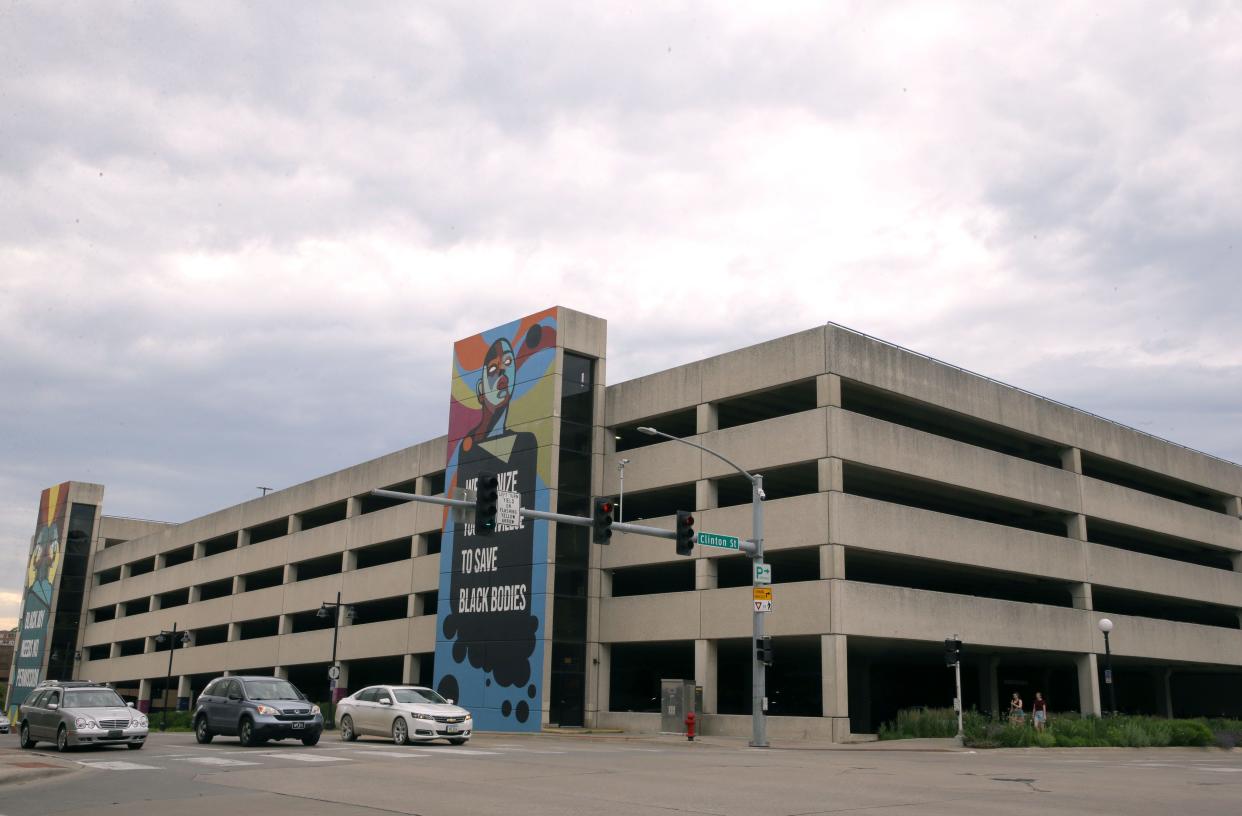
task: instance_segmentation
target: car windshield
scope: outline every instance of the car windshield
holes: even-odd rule
[[[398,703],[420,703],[445,704],[448,702],[437,693],[429,689],[412,689],[408,688],[402,689],[398,688],[393,690]]]
[[[306,698],[289,682],[278,679],[263,680],[251,680],[245,681],[246,692],[249,699],[256,700],[301,700]]]
[[[65,708],[75,709],[88,708],[125,707],[125,704],[116,692],[110,689],[95,689],[97,690],[69,691],[65,693]]]

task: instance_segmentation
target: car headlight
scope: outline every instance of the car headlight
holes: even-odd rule
[[[265,716],[274,716],[280,713],[276,708],[264,705],[258,705],[256,708],[257,714]]]
[[[417,719],[430,720],[434,720],[434,716],[429,714],[414,712],[410,712],[410,716]]]
[[[321,708],[317,705],[311,705],[311,712],[312,716],[321,714]]]
[[[97,723],[92,719],[88,717],[78,717],[75,721],[75,726],[77,730],[90,729],[97,729],[98,727]]]
[[[148,721],[146,717],[139,714],[134,717],[131,722],[131,725],[135,727],[144,728],[148,726]]]

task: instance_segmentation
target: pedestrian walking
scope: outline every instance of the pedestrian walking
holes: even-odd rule
[[[1023,725],[1025,713],[1022,699],[1017,692],[1013,692],[1009,708],[1009,715],[1010,723],[1014,725]]]
[[[1047,719],[1047,703],[1040,692],[1036,692],[1032,707],[1032,721],[1036,731],[1044,731]]]

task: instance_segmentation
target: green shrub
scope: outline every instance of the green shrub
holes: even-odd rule
[[[1201,747],[1213,744],[1215,735],[1209,726],[1199,721],[1183,720],[1173,720],[1168,723],[1170,734],[1169,745],[1178,746],[1188,746]]]
[[[883,724],[878,732],[881,740],[919,738],[951,738],[957,735],[957,721],[956,712],[951,709],[903,709],[898,712],[896,722]]]

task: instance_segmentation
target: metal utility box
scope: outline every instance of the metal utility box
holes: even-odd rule
[[[692,711],[698,715],[701,704],[701,687],[696,687],[693,681],[678,679],[661,679],[661,733],[685,734],[685,716]]]

